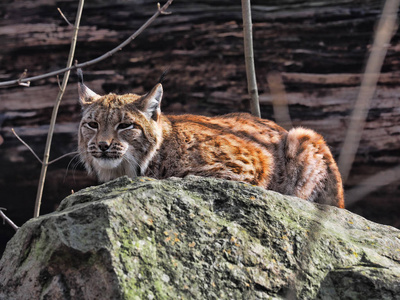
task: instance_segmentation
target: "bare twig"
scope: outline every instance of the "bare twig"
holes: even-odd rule
[[[30,81],[24,82],[21,81],[27,76],[27,69],[25,69],[23,73],[21,75],[18,80],[18,85],[23,86],[29,87],[30,85]]]
[[[75,151],[74,152],[70,152],[63,155],[47,163],[49,164],[46,165],[50,165],[66,157],[71,155],[75,155],[79,153],[80,152]]]
[[[0,206],[0,215],[6,223],[7,223],[16,231],[20,228],[10,219],[4,214],[2,210],[6,210],[5,208],[1,208]]]
[[[366,179],[350,190],[346,192],[346,206],[351,205],[363,199],[367,195],[382,187],[390,184],[400,179],[400,164],[392,168],[378,173]]]
[[[22,82],[20,81],[19,80],[18,85],[26,87],[29,87],[30,85],[30,81],[26,82]]]
[[[69,26],[73,27],[73,24],[70,23],[68,19],[67,19],[63,13],[60,8],[57,8],[57,10],[58,10],[60,14]]]
[[[159,2],[157,4],[158,11],[159,9],[160,14],[167,15],[171,14],[171,12],[168,12],[162,9]]]
[[[116,47],[110,51],[96,58],[86,62],[78,64],[55,71],[40,75],[27,78],[0,82],[0,87],[5,87],[17,85],[23,83],[40,80],[51,77],[79,68],[83,68],[97,63],[111,56],[122,49],[143,32],[146,28],[150,26],[153,21],[161,14],[165,14],[166,10],[173,1],[174,0],[169,0],[159,9],[134,33],[127,39]]]
[[[40,163],[43,164],[43,161],[38,157],[34,151],[20,136],[15,132],[14,128],[11,128],[12,132],[23,145],[25,145]]]
[[[278,72],[271,72],[267,74],[267,79],[271,94],[275,120],[281,126],[288,130],[293,127],[292,124],[289,112],[288,104],[288,100],[286,94],[281,74]]]
[[[13,128],[11,129],[13,133],[22,144],[25,145],[40,163],[43,164],[43,161],[39,158],[31,147],[17,134]],[[68,153],[67,153],[47,163],[47,165],[53,164],[54,163],[60,160],[65,157],[69,156],[70,155],[74,155],[80,153],[76,151]]]
[[[58,74],[57,77],[56,75],[58,85],[60,90],[61,90],[62,86],[61,88],[61,84],[60,79]]]
[[[59,91],[53,110],[50,122],[49,130],[48,132],[43,161],[35,203],[34,217],[38,217],[40,213],[40,209],[43,192],[44,184],[47,171],[51,145],[58,111],[60,104],[62,98],[68,82],[70,71],[67,71],[64,75],[60,91]],[[67,68],[71,67],[73,62],[79,27],[81,17],[83,9],[84,0],[80,0],[78,7],[77,14],[74,26],[74,30],[71,42],[70,50],[67,63]]]
[[[242,6],[243,24],[244,44],[245,60],[247,79],[248,87],[248,91],[251,98],[250,103],[251,113],[259,118],[261,116],[260,112],[259,99],[257,85],[255,70],[254,62],[253,43],[252,30],[252,26],[251,7],[250,0],[242,0],[241,2]]]
[[[346,182],[349,174],[360,142],[363,129],[370,105],[371,100],[374,94],[376,86],[389,43],[393,35],[396,26],[397,14],[400,0],[386,0],[375,34],[374,41],[362,81],[360,89],[351,118],[350,123],[340,155],[338,162],[339,168],[342,176],[343,182]]]

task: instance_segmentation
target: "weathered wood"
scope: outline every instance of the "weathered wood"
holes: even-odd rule
[[[309,1],[291,0],[269,1],[252,1],[254,50],[262,117],[273,118],[272,101],[266,75],[272,71],[281,72],[289,105],[289,111],[294,124],[313,128],[323,134],[337,156],[339,152],[351,110],[357,95],[366,57],[370,46],[374,27],[381,8],[381,1],[371,0],[342,1],[314,0]],[[171,113],[197,113],[210,115],[249,110],[242,39],[242,26],[240,2],[234,3],[229,0],[181,0],[173,3],[169,10],[173,13],[160,18],[130,45],[107,60],[84,70],[86,84],[98,93],[117,92],[147,92],[157,81],[162,72],[170,69],[164,84],[165,97],[162,104],[163,111]],[[57,77],[32,83],[30,88],[16,87],[0,90],[0,135],[5,140],[0,146],[0,175],[1,205],[8,208],[7,215],[20,226],[33,213],[33,203],[40,166],[29,152],[10,132],[14,127],[40,156],[44,148],[46,127],[58,90]],[[65,66],[72,30],[56,10],[58,6],[72,23],[78,1],[35,0],[0,1],[0,80],[16,79],[28,68],[28,76],[39,75]],[[399,50],[399,36],[397,32],[390,45],[353,170],[346,187],[350,188],[370,175],[400,163]],[[76,58],[80,63],[94,58],[110,50],[136,30],[157,8],[157,1],[114,1],[92,0],[84,8],[78,41]],[[87,178],[81,167],[74,171],[76,160],[71,163],[70,171],[65,171],[69,160],[65,159],[50,167],[47,186],[44,192],[44,212],[49,211],[72,189],[76,190],[93,183],[93,179]],[[76,149],[76,130],[80,112],[75,84],[71,83],[68,88],[60,109],[51,159]],[[391,211],[395,216],[400,213],[400,206],[394,199],[400,198],[399,181],[371,195],[351,210],[360,211],[369,218],[392,224],[394,216],[379,214],[379,210]],[[385,207],[377,205],[377,194],[383,194],[388,199]],[[0,235],[5,231],[4,227],[0,227]],[[373,208],[371,212],[362,203]]]
[[[361,82],[362,74],[351,74],[347,73],[335,74],[318,74],[296,73],[291,73],[283,72],[282,75],[285,80],[287,84],[303,84],[323,86],[359,86]],[[383,85],[394,85],[400,83],[400,72],[391,72],[387,73],[381,73],[379,79],[378,84]]]

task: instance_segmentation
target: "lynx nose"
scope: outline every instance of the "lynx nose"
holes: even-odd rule
[[[100,141],[98,144],[99,149],[104,152],[105,151],[109,149],[110,148],[110,144],[109,143],[104,141]]]

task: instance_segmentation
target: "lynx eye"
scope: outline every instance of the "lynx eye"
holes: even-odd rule
[[[120,123],[117,127],[118,130],[127,129],[132,129],[134,128],[134,124],[130,123]]]
[[[88,122],[87,124],[89,128],[93,129],[97,129],[99,126],[97,122]]]

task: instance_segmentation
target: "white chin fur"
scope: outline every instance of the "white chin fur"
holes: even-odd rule
[[[114,169],[118,167],[121,163],[122,162],[122,158],[114,159],[108,159],[94,158],[93,161],[93,163],[97,165],[99,168],[104,169]]]

